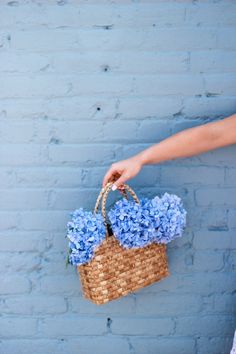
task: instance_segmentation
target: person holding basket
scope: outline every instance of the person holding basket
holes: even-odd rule
[[[232,144],[236,144],[236,113],[219,121],[209,123],[184,130],[150,147],[127,159],[113,163],[105,175],[103,181],[103,187],[110,181],[115,181],[113,185],[113,190],[123,186],[122,184],[136,176],[140,171],[144,165],[155,164],[179,158],[184,158],[193,156]]]
[[[111,165],[104,177],[102,183],[103,187],[109,182],[113,182],[112,190],[123,190],[122,186],[126,181],[131,179],[137,175],[141,170],[143,166],[151,164],[157,164],[166,161],[181,158],[186,158],[210,151],[233,144],[236,144],[236,113],[219,121],[212,122],[184,130],[167,138],[160,142],[127,159],[116,162]],[[236,354],[236,330],[235,330],[232,348],[230,354]]]

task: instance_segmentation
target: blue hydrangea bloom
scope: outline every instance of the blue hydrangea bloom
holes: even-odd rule
[[[108,214],[114,234],[124,248],[130,248],[143,247],[154,242],[167,244],[176,238],[181,236],[186,223],[186,212],[182,205],[181,199],[175,195],[165,193],[162,198],[156,197],[150,200],[146,198],[140,200],[140,205],[134,201],[129,201],[124,198],[115,203],[113,208],[109,212]]]
[[[155,229],[159,226],[160,222],[159,217],[155,212],[153,208],[150,208],[150,204],[148,199],[141,199],[139,204],[134,201],[129,201],[125,198],[124,198],[115,203],[114,207],[110,210],[108,214],[115,237],[119,240],[120,244],[125,248],[134,248],[143,247],[155,241]]]
[[[160,243],[164,243],[166,244],[170,242],[176,238],[181,237],[184,229],[186,225],[186,211],[183,207],[182,201],[177,195],[165,193],[160,199],[158,196],[152,199],[152,204],[157,212],[158,210],[158,214],[160,221],[160,225],[157,231],[157,238],[156,242]]]
[[[95,215],[91,212],[86,211],[82,208],[80,208],[71,213],[72,220],[67,223],[67,236],[69,240],[69,248],[70,252],[69,257],[69,262],[74,265],[79,265],[84,264],[91,260],[93,257],[95,249],[99,246],[104,239],[106,234],[106,231],[102,215],[99,213]]]

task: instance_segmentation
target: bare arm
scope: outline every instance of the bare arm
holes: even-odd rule
[[[228,145],[236,143],[236,114],[221,121],[209,123],[207,124],[185,130],[172,136],[149,148],[143,151],[136,156],[141,159],[142,164],[152,164],[173,159],[193,156]]]
[[[235,114],[220,121],[210,123],[182,131],[142,151],[136,155],[128,159],[117,162],[112,165],[106,174],[103,180],[103,186],[105,186],[108,181],[112,179],[113,176],[118,174],[120,176],[116,181],[114,189],[121,186],[123,183],[137,175],[143,166],[149,164],[154,164],[174,159],[188,157],[200,154],[205,152],[236,143],[236,114]]]

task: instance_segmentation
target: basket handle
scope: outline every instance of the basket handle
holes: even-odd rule
[[[106,190],[111,183],[112,182],[108,182],[105,187],[102,188],[97,198],[94,209],[94,214],[96,214],[98,210],[101,200]]]
[[[102,199],[102,204],[101,208],[105,226],[107,229],[106,212],[106,203],[108,195],[112,188],[113,183],[112,182],[108,182],[106,186],[101,190],[97,199],[94,210],[94,213],[97,213],[100,202]],[[136,194],[131,187],[126,184],[123,184],[125,191],[128,191],[135,201],[136,202],[139,204],[140,204],[140,202]],[[125,196],[127,199],[127,194]]]
[[[108,182],[105,187],[102,188],[97,198],[96,203],[94,209],[94,213],[97,213],[99,206],[101,200],[105,192],[109,186],[110,185],[112,186],[113,183],[112,182]],[[122,195],[126,198],[128,198],[127,192],[124,188],[124,190],[119,190]]]

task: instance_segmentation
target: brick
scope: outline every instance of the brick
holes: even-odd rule
[[[167,251],[169,267],[172,274],[177,273],[185,273],[189,271],[194,271],[194,257],[195,255],[193,250],[187,251],[185,250],[187,249],[182,249],[182,247],[178,248],[173,247]]]
[[[46,157],[47,153],[46,152],[47,150],[45,145],[33,145],[33,143],[30,147],[26,144],[4,144],[3,146],[2,144],[0,151],[1,161],[3,166],[19,166],[19,162],[21,166],[36,165],[45,165],[47,159]]]
[[[201,216],[200,215],[201,220],[199,225],[198,226],[208,230],[211,231],[226,231],[228,230],[230,225],[229,220],[229,215],[227,209],[222,206],[221,207],[221,208],[202,207],[200,212]],[[189,222],[191,222],[190,219],[190,211],[189,214]]]
[[[231,249],[235,249],[236,247],[235,235],[235,231],[211,231],[202,230],[194,232],[193,247],[197,249],[205,250],[206,249],[210,250]]]
[[[209,273],[209,276],[205,273],[203,278],[205,278],[202,284],[198,284],[201,289],[194,291],[201,291],[202,293],[211,293],[213,287],[215,292],[231,292],[233,291],[232,284],[230,284],[230,279],[234,281],[235,276],[229,273],[229,274],[221,272],[223,273],[219,274],[221,273]],[[206,292],[205,292],[203,288],[200,287],[205,286],[206,290]],[[200,277],[201,272],[198,276]],[[222,282],[218,284],[217,282]]]
[[[205,119],[207,120],[216,118],[221,117],[225,117],[233,114],[236,109],[236,104],[233,98],[229,96],[214,96],[207,94],[209,97],[204,96],[200,96],[188,97],[184,99],[183,108],[183,114],[189,118],[194,119],[201,118],[203,123]]]
[[[0,343],[0,350],[5,353],[18,354],[23,354],[30,353],[33,347],[35,347],[34,352],[36,354],[49,354],[56,350],[59,353],[75,353],[79,350],[81,354],[86,354],[92,352],[96,346],[96,353],[101,354],[110,354],[111,346],[114,354],[120,354],[118,353],[130,354],[128,341],[124,338],[117,338],[104,336],[89,336],[89,340],[87,335],[81,336],[77,339],[73,338],[74,339],[64,340],[64,338],[56,339],[20,339],[2,340]]]
[[[184,167],[186,166],[162,166],[161,171],[161,184],[164,186],[174,185],[182,183],[182,184],[187,185],[185,184],[192,185],[216,185],[224,183],[224,169],[222,168],[209,167],[199,166],[193,166],[195,167],[190,166]]]
[[[99,119],[104,115],[108,117],[111,117],[115,115],[115,107],[118,99],[111,98],[105,101],[104,97],[97,97],[87,96],[73,97],[56,97],[48,99],[49,98],[29,97],[24,99],[20,98],[14,98],[14,105],[12,105],[12,99],[3,99],[1,107],[1,117],[22,120],[30,120],[37,121],[41,119],[42,123],[49,120],[58,121],[71,120],[86,119]],[[169,111],[169,108],[161,108]],[[171,106],[175,106],[173,102]]]
[[[225,205],[234,206],[235,204],[235,200],[234,196],[236,189],[232,188],[225,188],[209,189],[209,187],[206,191],[206,189],[200,189],[196,190],[196,201],[197,205],[202,206],[210,206],[215,205],[213,206]]]
[[[235,37],[236,31],[235,27],[228,27],[224,28],[218,29],[217,34],[217,48],[221,49],[230,50],[235,49]],[[227,38],[227,40],[224,39]]]
[[[132,335],[143,336],[145,335],[150,336],[160,336],[171,335],[174,330],[174,323],[171,319],[167,318],[140,318],[136,316],[135,318],[118,318],[114,317],[112,320],[111,327],[112,333],[122,335]]]
[[[102,43],[103,51],[113,51],[130,49],[135,50],[143,49],[148,50],[169,50],[171,44],[171,50],[179,50],[208,49],[216,48],[216,31],[212,29],[196,28],[192,27],[187,31],[183,28],[178,28],[155,28],[151,31],[147,32],[142,29],[127,29],[124,36],[124,29],[114,29],[110,31],[96,31],[93,29],[82,29],[75,31],[52,30],[47,32],[47,36],[44,35],[44,30],[32,31],[15,31],[11,37],[11,45],[14,50],[28,51],[49,52],[52,50],[63,51],[83,49],[84,51],[99,50]],[[204,35],[204,41],[201,40]],[[173,35],[175,39],[173,42]],[[220,42],[218,37],[218,42]]]
[[[45,34],[44,29],[39,31],[16,31],[12,36],[11,41],[14,49],[17,50],[43,51],[50,52],[51,49],[56,50],[67,50],[79,48],[79,46],[84,45],[83,40],[83,36],[84,32],[83,30],[78,33],[65,32],[61,30],[47,32],[47,36],[43,35]],[[88,34],[86,30],[87,36],[87,41],[90,36],[89,42],[90,44],[91,38],[91,30]],[[99,31],[97,35],[104,36],[103,32]],[[107,35],[107,33],[104,34]],[[35,44],[38,43],[38,45]]]
[[[21,73],[28,72],[26,73],[33,72],[38,72],[46,70],[47,72],[47,68],[51,66],[51,59],[49,56],[45,55],[40,55],[35,53],[31,53],[26,55],[25,53],[15,53],[17,52],[10,53],[5,52],[1,54],[0,63],[1,67],[0,72],[9,73]]]
[[[235,186],[236,184],[236,169],[234,168],[226,168],[225,173],[225,182],[228,186],[229,185]]]
[[[226,257],[228,256],[227,260],[226,261],[227,263],[226,268],[228,271],[235,272],[236,266],[235,259],[236,261],[236,251],[234,250],[229,250],[228,255],[227,253]]]
[[[213,50],[211,51],[195,51],[191,52],[190,57],[190,66],[191,72],[200,72],[198,73],[207,72],[213,72],[217,73],[222,72],[235,72],[235,67],[234,63],[236,59],[236,53],[232,52],[217,50]],[[214,17],[209,17],[212,18]]]
[[[116,71],[134,73],[167,73],[174,72],[172,73],[181,72],[186,72],[188,69],[188,53],[183,51],[183,52],[174,51],[172,52],[160,52],[154,53],[149,51],[146,51],[139,53],[139,61],[136,60],[136,54],[131,53],[131,54],[127,52],[125,58],[121,61],[120,61],[118,69],[113,69],[111,64],[111,70]]]
[[[118,113],[120,119],[142,119],[146,117],[151,118],[158,118],[158,119],[162,118],[170,119],[175,113],[180,111],[182,104],[181,98],[173,96],[168,98],[168,95],[158,95],[160,96],[150,97],[146,96],[144,101],[148,103],[143,105],[143,98],[138,97],[120,98],[119,103]]]
[[[149,187],[155,186],[155,185],[160,183],[160,167],[156,165],[152,166],[145,166],[140,172],[134,179],[133,182],[131,180],[130,184],[132,183],[134,184],[133,188],[142,187],[144,184],[143,180],[144,182],[145,180],[145,186],[151,186]]]
[[[48,199],[49,191],[45,190],[26,189],[20,188],[22,189],[13,188],[11,189],[0,190],[1,195],[0,206],[0,210],[18,210],[22,209],[26,210],[39,209],[47,209],[48,203]]]
[[[22,99],[18,98],[14,98],[15,106],[12,105],[12,99],[6,99],[2,101],[1,110],[2,116],[17,120],[22,119],[28,120],[29,119],[34,121],[41,120],[42,124],[46,125],[51,119],[55,125],[55,121],[74,120],[93,120],[100,119],[104,116],[111,119],[117,115],[120,119],[142,119],[146,117],[158,118],[162,119],[164,118],[168,119],[180,110],[182,99],[178,97],[172,97],[160,95],[154,98],[149,96],[145,98],[147,105],[143,105],[143,98],[133,96],[125,97],[120,96],[119,99],[110,97],[108,101],[101,97],[86,96],[72,97],[50,98],[28,98]]]
[[[228,214],[229,222],[229,227],[232,228],[236,228],[236,211],[235,209],[231,209],[231,211],[230,209]]]
[[[66,130],[68,123],[64,122],[58,122],[56,125],[51,122],[43,121],[38,122],[28,121],[19,122],[19,120],[13,121],[9,122],[3,121],[0,125],[0,132],[3,142],[8,143],[12,141],[16,143],[31,143],[33,142],[41,144],[52,144],[69,143],[94,142],[103,140],[103,122],[89,121],[70,122],[71,130]]]
[[[9,230],[11,231],[4,231],[0,233],[1,242],[0,245],[0,251],[9,252],[40,252],[44,251],[47,246],[49,237],[47,233],[30,231],[28,232],[15,231]]]
[[[48,243],[48,247],[49,247],[55,251],[56,252],[63,252],[63,255],[66,248],[67,246],[68,248],[68,241],[65,237],[65,231],[64,233],[62,229],[62,232],[55,232],[51,233],[51,239]]]
[[[140,76],[135,77],[134,84],[134,92],[138,95],[165,95],[169,94],[176,95],[190,95],[203,94],[204,88],[203,81],[202,77],[198,75],[188,74],[177,74],[175,75],[161,74],[157,76],[152,75],[151,77],[146,75]],[[227,91],[223,92],[226,93],[231,92],[232,88],[232,95],[234,90],[232,85],[231,85],[230,81],[234,81],[231,76],[227,82],[225,79],[225,86],[227,87]],[[208,86],[210,90],[214,83],[218,78],[216,77],[211,80],[212,84],[210,82],[210,77]]]
[[[145,142],[152,143],[150,142],[156,143],[161,140],[171,135],[171,124],[170,122],[156,121],[152,121],[146,120],[141,122],[140,121],[140,126],[138,127],[137,132],[138,141],[141,142]]]
[[[7,274],[9,275],[1,275],[0,282],[0,293],[1,295],[14,294],[27,293],[30,291],[31,287],[30,281],[23,275],[11,275]]]
[[[2,312],[6,314],[20,314],[24,315],[43,314],[41,315],[50,314],[56,314],[65,313],[67,308],[65,300],[61,297],[57,296],[34,296],[30,295],[28,296],[24,296],[10,297],[5,300]]]
[[[89,186],[94,187],[88,182],[89,178],[86,173],[87,169],[80,168],[76,167],[66,166],[68,167],[60,166],[30,166],[29,168],[25,168],[17,167],[14,169],[16,177],[17,185],[23,187],[30,187],[37,188],[35,187],[48,188],[52,187],[59,188],[67,188],[65,187],[77,188],[83,185],[89,187]],[[101,174],[101,178],[106,169],[103,168]],[[92,168],[89,169],[92,170]]]
[[[60,340],[37,339],[34,338],[30,339],[24,339],[20,338],[22,339],[9,339],[1,340],[0,345],[0,350],[4,353],[21,354],[30,353],[30,352],[34,346],[35,347],[34,352],[36,354],[48,354],[57,348],[61,348],[62,345]]]
[[[231,335],[233,326],[234,325],[234,321],[232,316],[221,316],[220,318],[216,315],[209,315],[207,316],[193,316],[179,317],[176,322],[177,322],[176,327],[176,334],[180,335],[187,334],[195,335],[200,336],[212,336]]]
[[[39,283],[36,284],[37,288],[44,294],[52,294],[59,295],[57,294],[72,295],[76,295],[81,294],[81,289],[80,282],[77,274],[72,275],[74,276],[70,275],[72,272],[72,270],[68,268],[68,275],[66,276],[62,275],[45,276],[41,279]]]
[[[41,211],[36,210],[34,211],[27,211],[21,212],[19,216],[20,220],[21,230],[25,230],[31,231],[29,230],[42,231],[48,230],[53,231],[60,231],[65,230],[66,224],[69,218],[69,215],[70,211],[56,211],[52,210],[48,211],[43,210]]]
[[[107,145],[101,145],[96,146],[96,158],[94,155],[94,150],[95,146],[93,145],[83,146],[85,145],[68,145],[63,146],[59,145],[55,146],[49,146],[49,160],[53,165],[70,164],[70,166],[74,164],[84,166],[90,166],[94,163],[94,159],[96,159],[96,163],[102,165],[106,162],[107,163],[111,163],[114,157],[114,154],[117,149],[116,147]]]
[[[84,314],[91,314],[89,315],[98,314],[104,314],[108,316],[117,315],[123,315],[127,316],[135,313],[136,308],[135,303],[135,298],[131,295],[119,298],[114,302],[108,302],[102,306],[98,306],[92,302],[88,301],[82,296],[78,296],[74,297],[70,296],[68,299],[69,308],[71,313]]]
[[[235,4],[230,3],[222,3],[215,7],[213,3],[197,3],[186,6],[186,23],[193,25],[200,25],[207,26],[211,25],[214,26],[221,25],[219,26],[226,25],[236,25],[236,20],[234,14],[236,10]]]
[[[131,338],[131,342],[136,354],[141,354],[145,352],[152,354],[157,353],[157,351],[161,353],[170,354],[174,353],[173,352],[173,348],[175,348],[174,350],[179,353],[185,354],[194,353],[195,347],[195,343],[193,338],[180,338],[172,336],[170,337],[163,338],[161,337],[157,339],[149,338],[151,339],[141,338]]]
[[[184,19],[184,6],[177,4],[160,3],[160,4],[156,3],[152,3],[144,4],[140,3],[135,9],[137,19],[135,20],[132,14],[133,6],[128,4],[124,6],[120,6],[116,14],[118,18],[114,18],[114,23],[115,25],[117,20],[117,27],[121,26],[124,27],[128,26],[135,27],[141,27],[145,28],[155,24],[156,26],[161,27],[169,24],[170,21],[173,24],[177,24],[181,23]],[[170,10],[174,10],[175,16],[172,14],[170,14]]]
[[[35,132],[35,128],[34,123],[29,123],[23,124],[18,120],[14,122],[4,121],[3,120],[0,124],[0,134],[2,141],[8,144],[14,141],[14,143],[29,143],[33,141],[34,139]]]
[[[13,230],[17,229],[19,225],[19,216],[18,212],[12,212],[0,211],[0,221],[1,219],[0,227],[0,231]]]
[[[136,121],[130,121],[129,124],[129,129],[127,129],[127,123],[124,119],[122,122],[121,120],[117,121],[111,120],[109,121],[104,123],[103,130],[103,137],[104,141],[118,143],[122,142],[120,141],[127,142],[139,141],[138,137],[137,136],[138,122]]]
[[[0,325],[1,331],[0,329],[1,338],[7,338],[26,337],[31,337],[35,335],[37,331],[37,323],[36,319],[30,318],[5,317],[1,317],[0,321]]]
[[[158,298],[161,294],[161,299],[165,296],[166,292],[171,296],[171,300],[176,294],[181,294],[182,304],[186,301],[185,294],[189,294],[191,296],[188,298],[189,302],[194,302],[195,309],[200,308],[200,304],[194,301],[193,294],[195,294],[201,298],[202,296],[211,294],[213,290],[215,292],[220,292],[230,293],[234,291],[236,286],[232,283],[236,281],[236,277],[235,274],[226,272],[195,272],[197,273],[191,272],[192,273],[180,274],[172,274],[171,277],[168,277],[140,291],[140,295],[143,294],[150,294],[149,298],[158,301]],[[147,307],[150,306],[150,310],[152,305],[151,304],[146,304]],[[169,307],[169,302],[167,298],[165,301],[167,301]],[[173,307],[175,306],[173,301]],[[178,311],[178,307],[175,311]],[[187,310],[185,306],[186,312]]]
[[[1,66],[0,72],[13,73],[59,73],[63,74],[68,73],[83,73],[92,72],[96,74],[99,72],[109,71],[109,73],[131,74],[152,73],[167,73],[186,72],[188,68],[188,60],[189,56],[188,52],[177,51],[163,52],[139,51],[139,60],[137,61],[137,54],[126,50],[124,55],[126,56],[118,57],[115,52],[107,52],[85,53],[65,51],[56,56],[52,53],[42,53],[44,54],[30,53],[26,54],[21,52],[16,54],[14,53],[3,53],[0,59]]]
[[[230,96],[231,95],[235,95],[236,89],[235,91],[236,76],[235,74],[231,74],[226,73],[222,74],[206,74],[204,75],[205,85],[207,95],[226,95]]]
[[[101,335],[105,334],[106,330],[106,318],[92,318],[92,320],[88,317],[69,316],[69,317],[64,316],[60,318],[58,317],[56,323],[53,318],[48,318],[43,319],[39,325],[39,329],[45,337],[57,338],[59,336],[68,336],[87,335],[85,336],[92,335]]]
[[[81,206],[87,207],[88,209],[92,209],[94,208],[99,191],[96,189],[88,189],[84,188],[83,190],[74,189],[70,188],[71,189],[55,189],[51,190],[51,193],[49,201],[49,205],[51,209],[60,209],[63,204],[63,209],[73,210]]]
[[[0,271],[4,274],[8,273],[27,272],[29,273],[40,269],[40,256],[34,253],[22,253],[14,252],[16,253],[5,252],[1,252],[0,255]]]
[[[232,348],[232,342],[233,334],[229,335],[231,336],[223,337],[224,336],[218,337],[206,337],[202,336],[198,338],[197,339],[197,346],[202,354],[208,354],[209,350],[210,350],[212,354],[216,354],[220,353],[229,352]]]
[[[122,354],[130,354],[130,344],[125,337],[111,336],[90,336],[88,341],[88,336],[84,335],[77,339],[73,339],[69,341],[63,341],[63,348],[64,352],[72,353],[76,353],[79,347],[80,352],[85,354],[93,352],[94,348],[96,348],[96,353],[101,354],[110,354],[112,347],[112,352],[115,354],[123,353]]]
[[[0,174],[1,183],[1,187],[4,188],[12,186],[16,184],[16,176],[13,170],[14,169],[9,168],[5,168],[1,167]]]
[[[206,166],[223,167],[234,168],[235,166],[234,156],[235,152],[235,146],[231,146],[219,149],[205,153],[199,155],[194,157],[181,159],[178,160],[178,166],[183,166],[181,165],[188,166],[200,166],[198,165]]]
[[[222,269],[224,265],[224,253],[221,251],[216,251],[212,252],[211,250],[204,251],[206,250],[200,251],[200,250],[195,253],[193,265],[194,271],[198,272],[207,271],[207,272],[218,271]]]
[[[43,28],[45,25],[50,28],[56,28],[60,26],[64,26],[72,28],[76,28],[80,27],[85,28],[98,28],[104,26],[104,23],[108,23],[112,22],[116,27],[137,27],[141,26],[144,27],[149,26],[156,22],[160,26],[168,24],[170,20],[172,24],[180,24],[184,19],[184,6],[165,4],[150,4],[140,3],[135,9],[137,19],[135,21],[132,15],[133,7],[131,4],[124,4],[120,3],[118,7],[109,7],[105,4],[84,4],[80,12],[76,12],[72,4],[67,4],[67,6],[51,6],[47,3],[44,7],[39,9],[34,3],[30,7],[24,6],[24,10],[26,13],[25,19],[21,17],[21,8],[16,8],[14,12],[14,17],[11,19],[12,12],[10,7],[4,7],[3,10],[4,20],[1,26],[14,25],[17,23],[17,27],[22,28],[30,28],[34,26]],[[174,10],[176,16],[170,14],[170,9]],[[94,13],[94,17],[91,19],[91,13]],[[5,18],[11,18],[8,23]]]
[[[63,79],[59,78],[56,83],[53,77],[49,76],[46,78],[41,76],[35,77],[30,77],[26,74],[16,75],[13,76],[9,74],[5,74],[0,80],[5,82],[0,93],[0,98],[13,98],[17,97],[21,98],[28,97],[48,97],[61,96],[65,95],[68,90],[70,85],[67,79]],[[21,85],[22,81],[24,81],[24,86]],[[54,83],[56,87],[56,91],[54,88]]]
[[[235,314],[235,299],[236,295],[234,294],[226,294],[223,296],[220,294],[215,294],[214,299],[214,313],[219,313],[228,314],[230,315]]]
[[[47,276],[53,275],[57,276],[58,274],[66,276],[68,275],[69,271],[66,265],[66,261],[68,246],[68,239],[65,239],[66,231],[63,236],[62,234],[64,248],[63,249],[60,253],[56,250],[54,250],[53,244],[51,247],[52,251],[49,252],[42,257],[40,267],[41,274],[49,275]]]
[[[0,98],[32,98],[37,97],[48,98],[88,94],[100,95],[105,94],[117,94],[126,95],[132,92],[133,88],[133,77],[129,75],[120,75],[104,76],[103,74],[89,75],[84,76],[83,74],[74,76],[68,75],[56,76],[58,75],[46,75],[48,76],[35,75],[32,77],[24,74],[11,76],[8,74],[4,74],[4,79],[0,77],[4,84],[0,93]],[[24,86],[20,85],[24,80]]]
[[[178,301],[176,301],[176,295],[172,294],[166,295],[159,295],[139,293],[137,296],[137,313],[140,314],[150,315],[169,316],[175,316],[184,314],[189,313],[198,313],[201,308],[201,297],[194,295],[178,295]]]
[[[167,252],[170,252],[170,250],[175,249],[181,248],[184,249],[188,249],[189,247],[193,248],[192,247],[193,236],[192,231],[190,228],[186,227],[184,232],[183,237],[177,238],[171,243],[169,243],[168,250]],[[186,254],[186,259],[188,260],[193,257],[192,256],[190,252],[190,254]],[[190,265],[188,262],[188,266]]]
[[[212,49],[216,48],[216,42],[217,38],[216,35],[215,30],[210,29],[206,30],[202,28],[190,27],[187,32],[185,27],[179,28],[178,29],[174,28],[164,29],[157,29],[156,37],[151,47],[150,43],[153,38],[153,33],[150,32],[149,36],[146,35],[146,41],[143,43],[142,48],[150,48],[154,50],[169,50],[171,45],[171,50],[186,50],[187,47],[189,51],[190,50],[205,49]],[[204,34],[204,42],[202,40]]]

